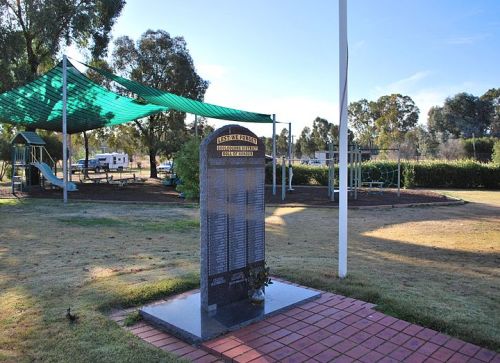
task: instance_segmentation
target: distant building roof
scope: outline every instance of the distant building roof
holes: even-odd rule
[[[30,131],[26,131],[24,132],[20,132],[12,139],[11,144],[21,144],[40,145],[46,145],[46,143],[37,133]]]

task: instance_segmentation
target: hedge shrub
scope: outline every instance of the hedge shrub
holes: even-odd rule
[[[401,163],[401,187],[420,187],[435,188],[439,187],[450,188],[479,188],[500,189],[500,165],[493,163],[486,164],[470,160],[463,160],[459,161],[439,161],[409,162],[405,161]],[[362,178],[366,182],[368,174],[370,180],[386,182],[385,186],[397,187],[397,162],[391,161],[370,161],[362,163]],[[328,167],[296,165],[293,168],[293,185],[319,185],[326,186],[328,182]],[[267,164],[266,169],[266,183],[272,183],[272,164]],[[277,184],[281,185],[281,166],[277,164]],[[335,171],[336,184],[338,181],[338,167],[336,164]]]
[[[500,188],[500,166],[492,163],[486,164],[470,160],[463,160],[461,161],[448,162],[436,161],[430,161],[418,163],[414,163],[415,171],[415,185],[418,187],[441,187],[464,188],[475,188],[482,187],[494,189]]]
[[[493,162],[499,165],[500,165],[500,140],[499,140],[497,141],[496,141],[493,148],[493,152],[492,156]]]

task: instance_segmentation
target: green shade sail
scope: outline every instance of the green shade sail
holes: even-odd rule
[[[117,125],[128,122],[160,112],[167,111],[168,107],[138,102],[133,99],[116,94],[93,82],[79,71],[68,61],[67,66],[67,129],[69,134],[103,127]],[[33,82],[7,92],[0,94],[0,122],[32,127],[47,130],[62,131],[62,61],[57,66]]]
[[[126,79],[113,74],[113,73],[84,64],[86,66],[101,74],[101,75],[118,83],[147,101],[152,104],[168,107],[170,109],[202,116],[212,118],[233,121],[263,123],[273,123],[270,114],[263,114],[239,110],[198,101],[156,89],[131,80]]]
[[[155,89],[115,75],[109,72],[86,65],[102,75],[120,84],[143,99],[142,101],[122,96],[95,83],[79,71],[68,60],[67,65],[67,130],[69,134],[105,127],[118,125],[171,109],[211,118],[234,121],[264,123],[272,123],[271,115],[249,112],[205,103]],[[16,89],[0,94],[0,122],[62,132],[62,61],[55,67],[34,81]]]

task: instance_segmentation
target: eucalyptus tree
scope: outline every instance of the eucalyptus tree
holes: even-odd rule
[[[456,138],[461,137],[465,138],[487,136],[490,130],[492,118],[494,113],[493,97],[489,99],[489,94],[480,98],[468,93],[463,92],[447,98],[442,106],[437,106],[431,109],[429,113],[428,123],[429,129],[444,134],[444,142],[447,134]]]
[[[277,137],[276,144],[277,152],[277,156],[287,156],[288,154],[288,128],[283,128],[280,133]]]
[[[399,145],[405,140],[405,134],[409,131],[414,128],[418,121],[419,110],[412,99],[408,96],[404,96],[400,94],[383,95],[376,101],[368,101],[365,99],[351,103],[349,107],[349,123],[353,130],[356,137],[356,141],[364,147],[370,147],[374,144],[380,148],[386,148]]]
[[[377,143],[380,148],[386,148],[394,146],[399,146],[404,140],[406,133],[416,126],[419,114],[419,110],[412,99],[408,96],[404,96],[400,94],[392,94],[380,97],[374,105],[374,110],[375,122],[377,133]]]
[[[197,73],[185,41],[183,37],[171,37],[169,33],[163,30],[148,30],[136,42],[127,35],[116,39],[113,54],[113,66],[121,75],[151,87],[178,95],[202,101],[209,82],[202,79]],[[186,113],[170,110],[169,111],[150,116],[141,120],[136,120],[133,125],[137,131],[143,146],[148,152],[151,170],[150,177],[157,178],[156,157],[159,153],[172,154],[179,150],[182,145],[187,139],[187,131],[184,123],[186,117]]]
[[[299,159],[303,156],[306,156],[310,157],[314,156],[314,152],[317,151],[315,142],[312,138],[311,132],[310,128],[306,126],[302,130],[300,135],[295,144],[295,153]]]
[[[360,100],[349,104],[348,111],[348,120],[349,126],[353,131],[357,143],[363,147],[373,147],[377,133],[373,109],[375,103],[364,99]]]
[[[500,88],[493,88],[484,93],[480,98],[481,101],[489,102],[491,106],[490,112],[490,119],[488,131],[489,135],[495,137],[500,137]]]
[[[13,0],[0,0],[0,91],[4,91],[33,80],[42,72],[53,66],[62,47],[74,44],[80,48],[88,50],[92,58],[98,58],[106,53],[112,27],[120,14],[125,4],[125,0],[31,0],[27,1]]]

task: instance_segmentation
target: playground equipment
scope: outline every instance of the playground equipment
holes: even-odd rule
[[[397,155],[397,167],[392,167],[387,164],[379,164],[375,169],[371,168],[366,165],[362,173],[362,186],[370,188],[368,189],[382,194],[382,188],[397,188],[397,196],[400,197],[401,171],[400,148],[387,148],[383,149],[361,149],[362,153],[370,156],[370,160],[372,156],[380,154],[380,152],[395,152]]]
[[[46,143],[39,135],[34,132],[20,132],[15,136],[11,142],[12,146],[12,192],[22,191],[36,185],[44,186],[46,182],[58,187],[63,188],[64,181],[56,177],[57,170],[56,163],[45,148]],[[68,190],[73,191],[77,190],[75,183],[68,183]]]
[[[383,187],[393,187],[397,188],[397,196],[400,197],[401,167],[399,149],[364,149],[355,144],[348,146],[347,160],[348,164],[348,180],[347,191],[350,198],[357,200],[360,189],[363,188],[369,193],[374,193],[383,194]],[[328,170],[328,196],[331,201],[335,201],[339,194],[338,179],[335,174],[335,167],[339,160],[339,154],[338,145],[328,144],[329,149],[322,161],[324,161]],[[381,151],[397,151],[397,168],[392,168],[385,166],[378,167],[374,169],[365,166],[365,170],[362,168],[363,162],[369,160],[371,156],[379,153]],[[286,171],[285,166],[288,161],[289,172],[288,175],[288,191],[293,191],[292,185],[293,171],[292,163],[302,161],[298,159],[287,159],[283,156],[282,161],[282,188],[281,199],[285,201],[286,195]]]
[[[358,199],[358,191],[362,184],[361,169],[361,163],[362,159],[361,155],[361,151],[357,145],[349,145],[348,148],[347,160],[348,164],[348,188],[347,186],[348,196],[356,200]],[[335,201],[335,195],[339,193],[339,189],[335,187],[335,165],[339,160],[339,154],[338,145],[329,144],[329,157],[327,158],[328,172],[328,195],[331,201]],[[335,146],[337,146],[337,150],[333,150]]]

